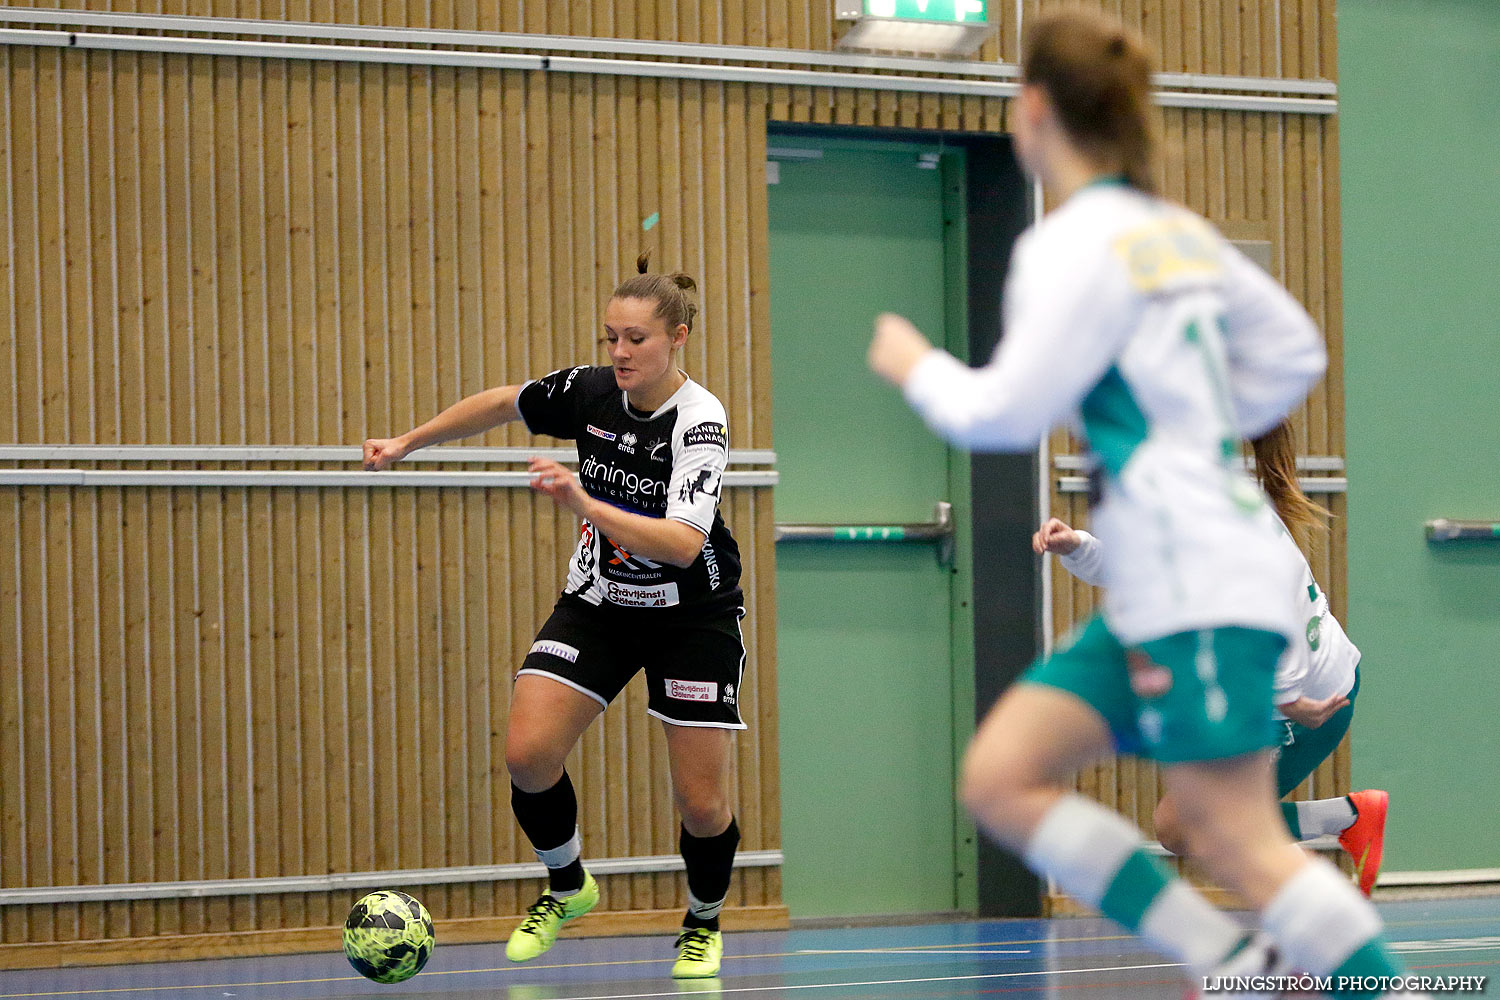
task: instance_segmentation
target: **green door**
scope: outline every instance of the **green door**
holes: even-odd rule
[[[968,629],[966,531],[955,563],[943,564],[933,543],[783,542],[777,548],[784,897],[795,917],[943,912],[971,906],[973,869],[954,801],[955,751],[972,726],[972,634]],[[874,524],[932,521],[936,502],[949,500],[960,523],[967,517],[968,462],[929,433],[896,392],[869,373],[864,360],[873,318],[881,310],[899,311],[940,341],[963,344],[962,153],[928,146],[772,135],[769,186],[774,438],[781,480],[776,493],[777,523]]]

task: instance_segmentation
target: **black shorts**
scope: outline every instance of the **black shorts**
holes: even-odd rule
[[[552,678],[607,706],[643,666],[648,679],[648,713],[672,725],[745,730],[738,708],[746,654],[740,629],[743,607],[695,615],[595,606],[571,596],[563,596],[541,628],[517,675],[530,674]]]

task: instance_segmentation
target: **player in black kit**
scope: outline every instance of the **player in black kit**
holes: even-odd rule
[[[676,367],[676,359],[693,326],[695,282],[684,274],[647,274],[644,254],[635,275],[616,288],[604,311],[604,338],[612,366],[563,369],[519,386],[497,387],[469,396],[403,436],[364,442],[364,468],[383,470],[418,448],[475,434],[520,418],[532,432],[577,440],[578,474],[553,460],[531,459],[532,486],[582,518],[581,530],[564,591],[517,674],[506,736],[515,817],[549,871],[549,886],[508,941],[507,956],[514,961],[532,960],[551,947],[562,924],[591,910],[599,900],[598,883],[582,866],[576,795],[563,764],[584,730],[644,664],[649,686],[648,712],[664,723],[675,802],[683,818],[679,846],[686,866],[690,903],[678,941],[674,978],[716,976],[723,951],[718,919],[729,885],[739,834],[729,803],[730,730],[744,729],[737,706],[744,665],[740,620],[744,615],[738,548],[717,509],[729,448],[725,413],[720,401]]]

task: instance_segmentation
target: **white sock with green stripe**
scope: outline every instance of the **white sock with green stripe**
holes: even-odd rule
[[[1301,841],[1310,840],[1322,835],[1342,833],[1356,821],[1357,814],[1351,800],[1346,795],[1337,798],[1281,803],[1283,814],[1294,839]]]
[[[1279,891],[1262,913],[1262,925],[1291,967],[1313,976],[1354,977],[1398,976],[1403,969],[1381,938],[1382,924],[1373,906],[1331,864],[1321,859],[1311,859]],[[1369,993],[1334,992],[1335,997],[1373,995]]]
[[[1195,974],[1204,974],[1232,951],[1246,932],[1148,853],[1139,831],[1121,816],[1076,794],[1062,798],[1042,819],[1026,845],[1025,860],[1033,870],[1052,878],[1061,888],[1142,937],[1156,949],[1188,965]]]

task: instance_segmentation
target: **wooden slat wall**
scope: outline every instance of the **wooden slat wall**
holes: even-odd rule
[[[828,50],[842,29],[833,22],[834,0],[754,0],[736,4],[665,0],[623,0],[617,4],[514,0],[505,4],[462,0],[112,0],[81,5],[64,0],[27,0],[4,5],[49,8],[86,7],[90,10],[461,30],[485,30]],[[1335,22],[1331,0],[1020,0],[1019,27],[1042,12],[1076,5],[1103,9],[1141,30],[1157,50],[1166,71],[1273,77],[1335,79]],[[970,58],[1016,62],[1021,52],[1016,0],[989,0],[990,17],[1000,25],[994,37]]]
[[[49,443],[347,443],[408,426],[464,393],[596,356],[596,312],[641,245],[701,279],[704,310],[686,365],[727,403],[735,447],[771,447],[764,146],[768,120],[971,130],[1005,128],[1005,102],[991,99],[532,73],[45,50],[0,47],[0,386],[0,441]],[[573,521],[521,491],[9,488],[0,488],[0,878],[6,886],[232,877],[529,860],[510,815],[502,742],[510,674],[555,595]],[[1300,419],[1309,453],[1343,454],[1336,121],[1311,116],[1164,110],[1165,190],[1242,237],[1271,239],[1279,273],[1328,332],[1333,367]],[[657,38],[828,49],[834,42],[830,3],[216,3],[113,3],[120,10]],[[1240,5],[1229,0],[1102,3],[1146,29],[1171,70],[1333,78],[1333,0]],[[592,856],[673,853],[676,844],[661,741],[637,684],[586,738],[570,766],[582,795],[587,850]],[[746,850],[779,845],[771,490],[728,490],[725,513],[746,551],[751,731],[738,741],[739,806]],[[337,923],[351,894],[4,908],[3,943],[261,931]],[[412,889],[445,917],[515,914],[537,890],[534,883]],[[1083,776],[1082,787],[1148,825],[1157,782],[1151,767],[1120,761]],[[684,903],[680,875],[612,876],[604,905],[617,910],[674,910]],[[781,902],[778,870],[737,874],[733,903],[771,908]],[[1346,566],[1338,521],[1313,560],[1341,612]],[[1056,632],[1085,617],[1093,597],[1057,571]],[[1015,60],[1019,45],[1010,3],[1001,0],[1002,31],[980,56]],[[1347,784],[1347,747],[1316,781]],[[1057,494],[1053,508],[1081,520],[1075,498]],[[524,444],[513,427],[484,443]],[[1053,4],[1024,0],[1025,17]]]
[[[28,443],[348,443],[409,427],[464,394],[601,356],[597,312],[642,245],[701,279],[705,309],[685,364],[726,402],[734,447],[769,447],[768,340],[749,336],[764,325],[764,185],[765,99],[740,86],[438,69],[71,52],[17,46],[0,49],[6,205],[0,276],[1,440]],[[502,745],[510,676],[555,597],[577,524],[523,490],[71,489],[0,488],[0,712],[5,720],[0,811],[0,884],[13,887],[337,872],[532,860],[510,816]],[[573,762],[591,856],[675,854],[676,833],[659,724],[647,718],[639,684],[587,736]],[[748,851],[779,846],[770,489],[730,489],[724,510],[746,553],[750,670],[742,707],[755,725],[738,742],[739,815]],[[349,893],[4,909],[0,924],[6,943],[336,924]],[[449,918],[520,911],[536,884],[416,889],[434,912]],[[611,878],[605,907],[651,911],[686,905],[680,875]],[[779,873],[756,868],[736,877],[735,903],[779,906]],[[487,443],[524,444],[524,431],[511,427]]]
[[[1328,0],[1099,0],[1083,3],[1078,0],[1024,0],[1026,17],[1067,7],[1084,6],[1105,10],[1140,31],[1157,51],[1163,71],[1224,75],[1336,80],[1336,58],[1334,4]]]

